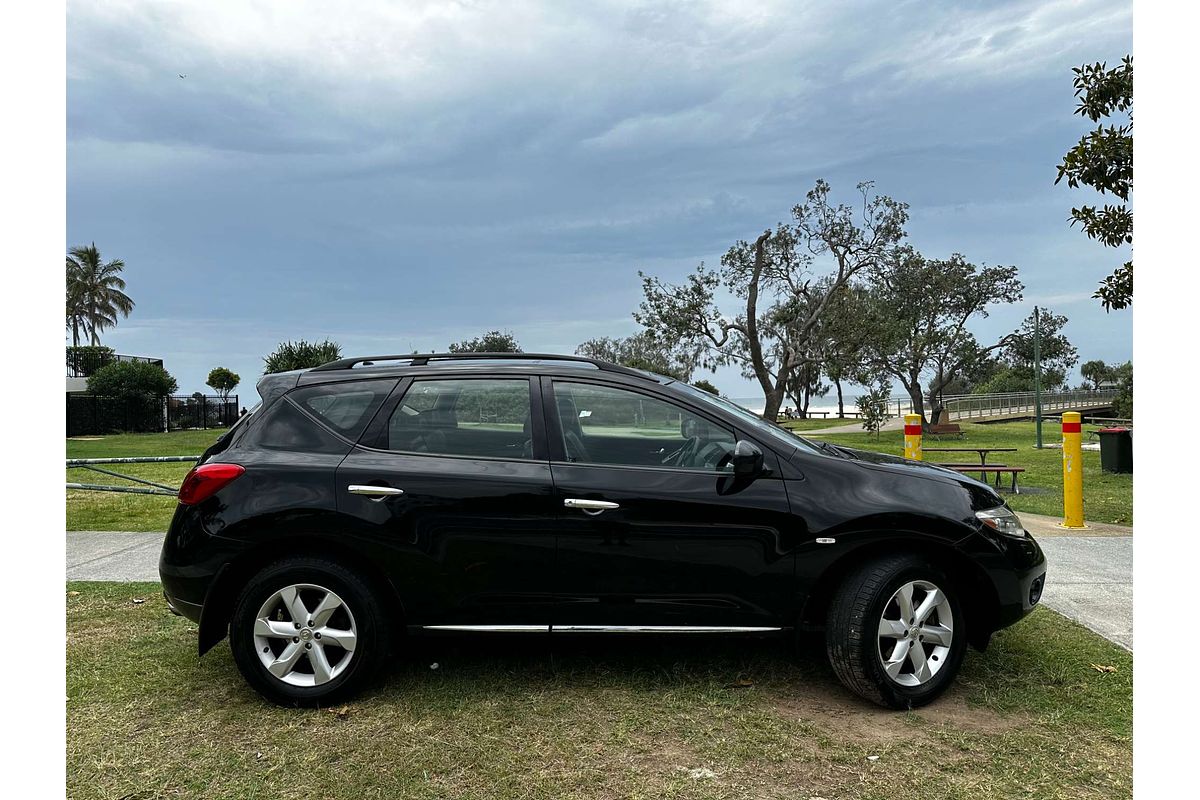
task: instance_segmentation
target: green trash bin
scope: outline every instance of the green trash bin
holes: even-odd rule
[[[1120,473],[1132,473],[1132,434],[1130,429],[1118,427],[1099,429],[1101,457],[1101,464],[1103,472]]]

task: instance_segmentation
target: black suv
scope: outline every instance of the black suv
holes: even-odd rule
[[[896,708],[916,707],[935,698],[954,679],[968,643],[983,650],[993,632],[1022,618],[1039,601],[1046,573],[1043,552],[988,485],[934,466],[805,440],[713,395],[672,379],[587,358],[526,354],[434,354],[345,359],[308,370],[265,376],[258,385],[262,403],[210,448],[185,480],[159,565],[170,608],[198,622],[201,655],[229,634],[234,658],[247,681],[270,700],[287,704],[331,703],[367,685],[405,635],[449,632],[532,635],[661,634],[789,635],[824,629],[829,659],[844,685],[867,699]]]

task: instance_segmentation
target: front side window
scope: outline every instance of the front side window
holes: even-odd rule
[[[486,458],[532,458],[532,435],[530,431],[530,392],[528,379],[421,379],[413,382],[390,418],[388,428],[388,449],[397,451]]]
[[[629,466],[642,466],[715,471],[728,469],[736,438],[731,431],[673,403],[635,392],[614,387],[568,382],[554,382],[555,404],[567,460],[572,462]]]

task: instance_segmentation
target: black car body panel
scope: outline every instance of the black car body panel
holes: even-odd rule
[[[976,645],[1032,610],[1031,587],[1045,578],[1045,560],[1035,540],[997,534],[980,523],[974,512],[1004,504],[991,487],[954,472],[867,452],[820,447],[765,429],[665,378],[547,360],[488,360],[306,371],[266,377],[260,382],[261,406],[207,451],[203,460],[244,466],[245,474],[199,504],[177,507],[159,565],[165,594],[178,612],[200,622],[201,653],[225,637],[233,602],[250,575],[274,558],[294,552],[327,552],[353,565],[388,593],[411,631],[454,627],[540,628],[669,627],[742,630],[820,628],[828,596],[839,579],[869,554],[904,549],[926,551],[941,560],[969,596],[969,636]],[[677,406],[712,428],[705,435],[731,435],[762,449],[764,472],[749,478],[724,470],[662,466],[581,463],[568,457],[564,426],[577,424],[550,411],[558,382],[618,389]],[[530,409],[524,426],[476,424],[479,436],[504,457],[389,450],[389,424],[416,380],[528,380]],[[336,386],[374,380],[376,399],[349,436],[294,398],[311,388]],[[599,514],[564,507],[565,499],[603,499],[619,506]],[[613,435],[594,446],[618,454],[639,447],[636,438]],[[383,497],[354,494],[351,486],[395,487],[404,493]],[[662,440],[664,458],[688,442],[687,430]]]

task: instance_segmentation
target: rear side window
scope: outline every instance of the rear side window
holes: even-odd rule
[[[397,383],[396,379],[386,379],[315,385],[296,390],[288,394],[287,398],[318,419],[330,429],[351,441],[356,441]]]
[[[528,379],[424,379],[413,382],[391,416],[388,426],[388,449],[397,451],[487,458],[532,459],[532,435],[530,431],[530,388]]]

